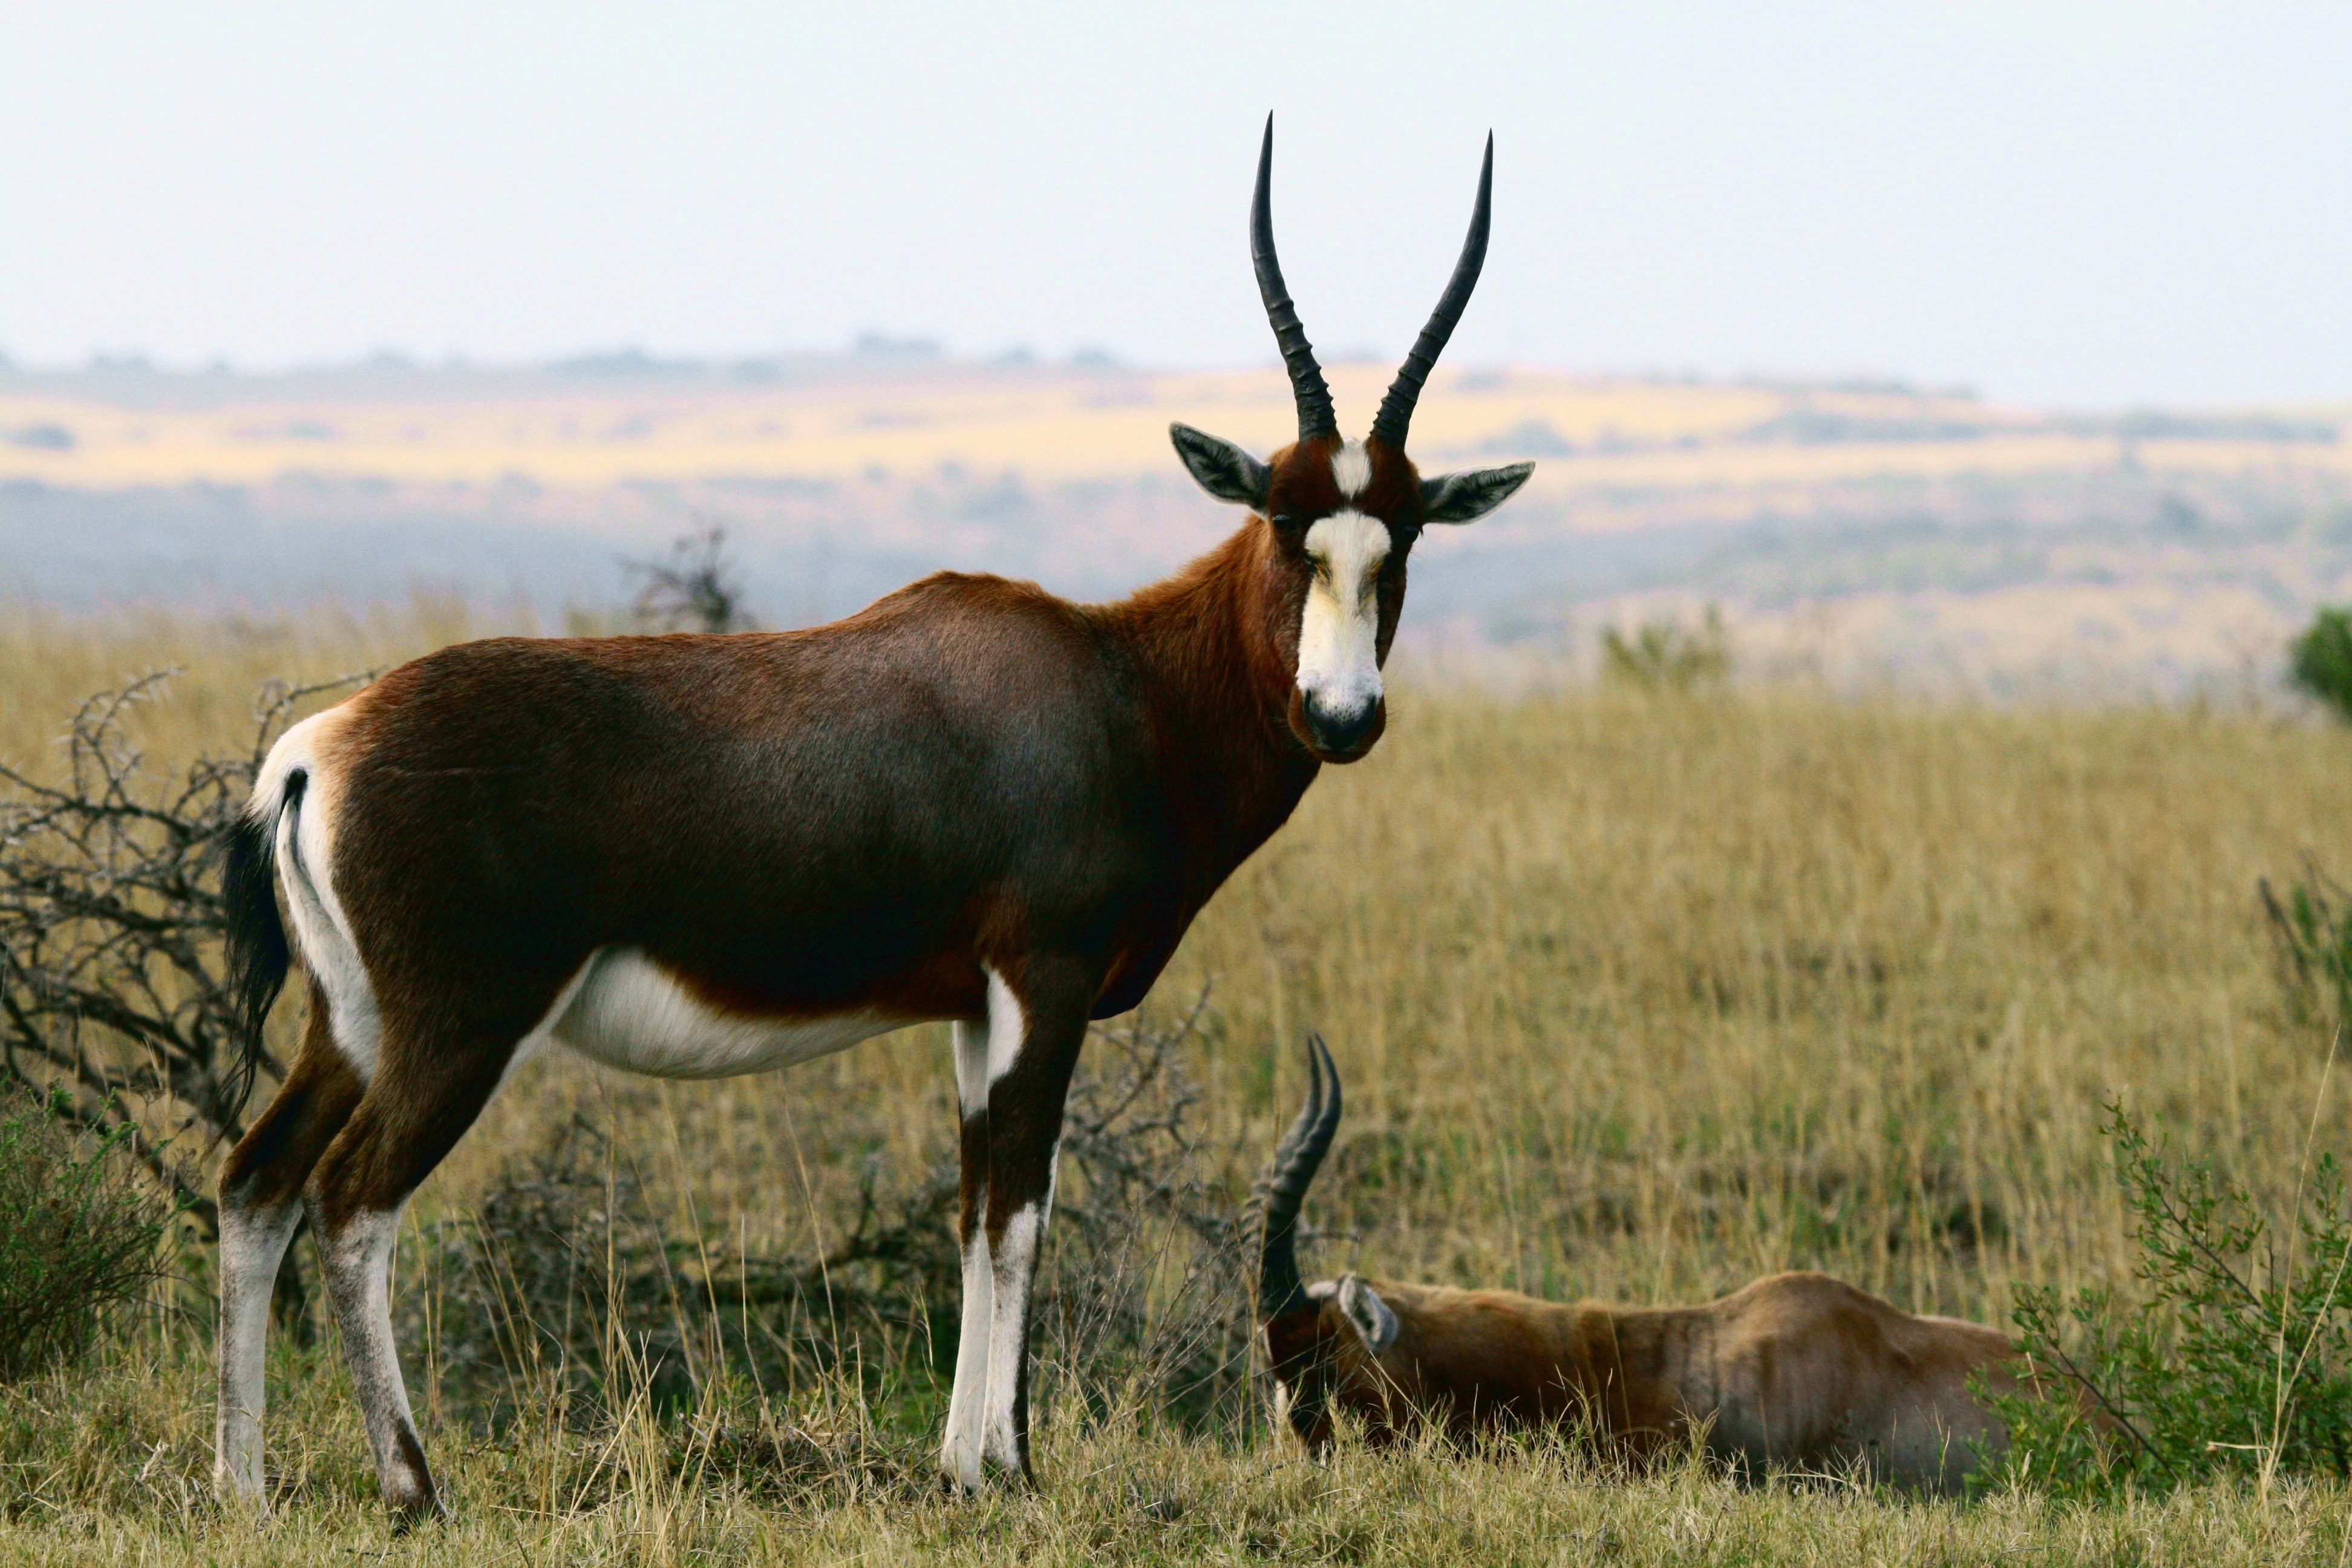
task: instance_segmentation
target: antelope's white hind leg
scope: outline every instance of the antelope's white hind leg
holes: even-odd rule
[[[301,1212],[296,1201],[255,1208],[224,1200],[220,1206],[218,1376],[214,1481],[223,1499],[264,1504],[263,1425],[266,1404],[265,1371],[268,1320],[274,1281]]]
[[[391,1266],[401,1206],[330,1217],[322,1204],[313,1203],[313,1225],[318,1231],[329,1293],[387,1505],[404,1520],[443,1510],[415,1428],[392,1329],[389,1300]]]
[[[263,1429],[266,1347],[273,1286],[300,1212],[300,1194],[321,1152],[348,1119],[362,1092],[360,1082],[331,1040],[328,1005],[313,988],[308,1035],[288,1078],[267,1109],[225,1161],[218,1186],[220,1304],[215,1485],[224,1498],[264,1501]]]
[[[437,1165],[475,1121],[532,1024],[503,1022],[469,1028],[442,1014],[436,1030],[387,1015],[383,1050],[358,1107],[320,1160],[306,1194],[324,1267],[328,1289],[387,1504],[404,1522],[444,1511],[412,1415],[392,1328],[390,1307],[391,1264],[399,1215],[413,1191]],[[561,987],[560,978],[535,988],[524,1000],[539,1017]]]

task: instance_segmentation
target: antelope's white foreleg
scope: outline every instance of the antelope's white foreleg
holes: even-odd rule
[[[940,1456],[940,1469],[953,1485],[970,1491],[982,1485],[993,1279],[985,1223],[988,1142],[987,1094],[991,1031],[988,1022],[957,1022],[952,1028],[961,1126],[961,1189],[960,1238],[962,1250],[961,1323],[950,1409]]]
[[[1026,1427],[1029,1315],[1040,1247],[1050,1211],[1050,1196],[1018,1207],[1007,1219],[990,1249],[992,1309],[988,1350],[988,1394],[984,1457],[1018,1475],[1027,1470]]]
[[[1081,960],[1032,953],[1024,962],[1015,989],[991,974],[988,1100],[989,1144],[986,1226],[992,1275],[984,1458],[1019,1479],[1030,1479],[1031,1307],[1040,1250],[1051,1209],[1066,1095],[1101,980],[1100,970]]]
[[[1093,995],[1093,981],[1084,976],[1054,987],[1042,1031],[1021,996],[991,967],[985,1025],[959,1025],[956,1035],[963,1165],[963,1306],[957,1366],[941,1467],[958,1486],[981,1485],[988,1462],[1018,1478],[1030,1474],[1027,1436],[1028,1337],[1031,1297],[1052,1191],[1064,1094],[1085,1026],[1084,1002]]]

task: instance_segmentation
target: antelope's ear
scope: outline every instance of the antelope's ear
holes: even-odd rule
[[[1533,472],[1533,463],[1518,463],[1499,468],[1445,475],[1422,481],[1423,520],[1423,523],[1467,523],[1494,510],[1519,489]]]
[[[1192,476],[1209,493],[1219,500],[1256,508],[1265,503],[1270,485],[1270,469],[1238,446],[1181,423],[1170,425],[1171,440]]]
[[[1396,1315],[1365,1280],[1351,1273],[1341,1278],[1338,1291],[1338,1301],[1343,1316],[1360,1338],[1369,1354],[1379,1356],[1395,1342],[1400,1325]]]

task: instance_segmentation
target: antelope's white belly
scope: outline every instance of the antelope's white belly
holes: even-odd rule
[[[913,1021],[861,1011],[814,1017],[773,1019],[730,1013],[711,1007],[636,948],[604,948],[593,954],[555,1010],[545,1033],[582,1054],[611,1066],[650,1075],[676,1078],[719,1078],[780,1068],[836,1051]]]

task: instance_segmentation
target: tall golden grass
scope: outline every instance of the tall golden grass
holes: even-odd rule
[[[1349,1116],[1308,1212],[1327,1233],[1309,1265],[1642,1303],[1705,1297],[1779,1268],[1826,1268],[1912,1308],[2002,1321],[2014,1283],[2128,1284],[2132,1254],[2096,1127],[2105,1100],[2270,1194],[2292,1193],[2307,1144],[2343,1149],[2352,1115],[2325,1090],[2330,1042],[2284,1006],[2254,888],[2305,860],[2352,872],[2352,738],[2332,727],[2207,707],[2014,708],[1772,686],[1681,696],[1540,681],[1512,697],[1407,678],[1376,754],[1320,780],[1293,822],[1221,892],[1189,938],[1152,1005],[1211,997],[1197,1059],[1211,1153],[1237,1189],[1299,1093],[1298,1038],[1324,1032],[1349,1081]],[[2227,1491],[2076,1513],[2014,1497],[1965,1510],[1825,1493],[1736,1493],[1696,1470],[1627,1482],[1561,1458],[1347,1457],[1318,1471],[1238,1432],[1221,1445],[1047,1410],[1045,1494],[963,1505],[839,1492],[781,1511],[649,1458],[632,1470],[625,1426],[606,1459],[633,1482],[591,1505],[530,1479],[530,1454],[572,1440],[551,1427],[489,1444],[454,1429],[431,1436],[467,1515],[453,1534],[387,1548],[340,1378],[320,1352],[284,1352],[272,1463],[317,1466],[317,1480],[268,1538],[163,1505],[208,1465],[203,1331],[165,1326],[110,1365],[24,1392],[0,1439],[0,1555],[27,1561],[257,1561],[341,1548],[643,1561],[940,1557],[1073,1561],[1103,1551],[1171,1561],[1248,1555],[1581,1562],[1992,1560],[2015,1548],[2331,1563],[2352,1543],[2340,1489],[2286,1488],[2260,1503]],[[575,1110],[608,1124],[689,1226],[753,1251],[809,1253],[845,1212],[866,1153],[910,1171],[941,1155],[952,1134],[944,1030],[924,1027],[772,1078],[688,1086],[618,1080],[554,1059],[520,1074],[418,1203],[443,1213]],[[0,629],[0,757],[35,767],[80,696],[150,667],[184,668],[142,731],[158,764],[244,745],[257,684],[380,665],[487,626],[446,605],[270,626],[24,622]],[[840,1388],[805,1397],[849,1420]]]

